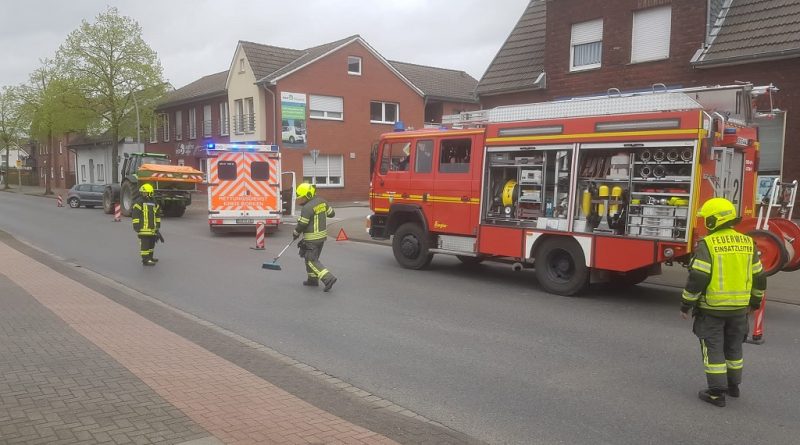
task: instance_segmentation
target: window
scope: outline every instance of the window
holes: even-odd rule
[[[104,174],[104,164],[98,164],[97,167],[97,178],[98,182],[103,182],[105,181]]]
[[[211,105],[204,105],[203,110],[203,137],[210,137],[212,134],[212,120]]]
[[[180,166],[185,166],[185,160],[182,158],[181,158],[177,160],[177,165]]]
[[[603,21],[601,19],[579,23],[572,26],[570,54],[570,71],[577,71],[601,67],[602,49]]]
[[[411,142],[403,141],[397,141],[399,142],[386,143],[383,149],[381,167],[381,174],[385,174],[389,172],[400,171],[400,172],[408,170],[408,164],[410,153]]]
[[[63,142],[61,141],[59,141],[59,154],[63,154]],[[63,179],[63,175],[62,173],[62,177]]]
[[[235,107],[234,133],[238,134],[242,134],[244,127],[244,107],[243,100],[239,99],[234,101]]]
[[[203,172],[204,175],[204,179],[207,180],[208,168],[208,159],[206,158],[200,158],[199,161],[199,170]]]
[[[167,143],[170,139],[170,128],[169,115],[165,113],[161,115],[162,123],[162,140]]]
[[[218,161],[217,168],[219,180],[231,181],[237,179],[237,166],[236,162],[232,161]]]
[[[311,95],[309,98],[309,116],[312,118],[322,119],[343,120],[343,98],[339,97],[325,96],[319,96]]]
[[[86,182],[86,165],[84,164],[85,165],[81,165],[81,180],[82,182]]]
[[[269,162],[261,162],[255,161],[251,163],[251,176],[252,180],[257,181],[265,181],[269,180],[270,176],[269,171]]]
[[[150,143],[156,143],[158,142],[157,137],[157,117],[153,116],[151,120],[150,131]]]
[[[244,125],[245,132],[251,133],[254,132],[254,126],[255,120],[254,111],[254,101],[252,97],[244,99],[245,111],[245,127]]]
[[[636,63],[669,58],[671,27],[671,6],[666,6],[635,11],[633,15],[633,25],[631,51],[631,63]]]
[[[343,176],[343,155],[317,155],[316,164],[310,155],[303,156],[303,180],[321,187],[341,187],[344,185]]]
[[[348,66],[348,74],[355,75],[361,75],[361,58],[356,56],[348,56],[347,62]]]
[[[188,117],[189,139],[194,139],[197,137],[196,120],[196,109],[193,107],[189,109]]]
[[[219,105],[220,110],[219,117],[220,121],[219,125],[220,131],[220,135],[223,136],[229,135],[229,121],[228,102],[221,102]]]
[[[439,172],[444,173],[465,173],[469,172],[469,166],[471,155],[471,139],[453,139],[451,140],[442,140],[441,144],[440,157]]]
[[[175,140],[178,141],[182,140],[182,111],[176,111],[175,114]]]
[[[55,175],[54,174],[54,167],[51,167],[50,170],[50,178],[53,179],[54,179]]]
[[[394,124],[399,118],[399,105],[395,103],[379,102],[370,102],[370,122],[375,123],[385,123]]]
[[[92,185],[91,187],[91,191],[97,193],[103,193],[105,188],[103,185]]]
[[[244,73],[245,71],[245,59],[243,58],[241,58],[239,62],[239,71],[240,73]]]
[[[65,177],[64,171],[64,167],[62,166],[60,166],[60,179],[64,179]]]
[[[433,146],[433,140],[423,140],[417,142],[415,154],[415,167],[414,171],[417,173],[430,173],[432,170]]]

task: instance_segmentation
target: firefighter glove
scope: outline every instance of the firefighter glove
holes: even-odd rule
[[[300,233],[296,232],[293,232],[293,240],[297,240],[300,236]]]

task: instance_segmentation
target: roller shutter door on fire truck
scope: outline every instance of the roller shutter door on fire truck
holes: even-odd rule
[[[210,208],[222,212],[231,211],[277,209],[279,204],[278,189],[273,183],[278,183],[278,158],[269,157],[266,153],[228,152],[222,153],[209,164],[209,181],[212,185],[209,192]]]

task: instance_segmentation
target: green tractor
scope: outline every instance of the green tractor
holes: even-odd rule
[[[191,204],[191,193],[196,191],[197,184],[203,182],[203,173],[191,167],[172,165],[167,155],[155,153],[133,153],[125,155],[121,175],[121,184],[108,184],[104,190],[103,201],[104,212],[110,214],[114,212],[114,204],[119,202],[122,215],[130,216],[133,204],[138,195],[139,187],[146,182],[152,184],[155,190],[155,199],[160,205],[165,216],[172,217],[179,217],[183,215],[187,206]]]

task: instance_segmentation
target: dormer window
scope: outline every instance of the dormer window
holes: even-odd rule
[[[348,56],[348,74],[353,75],[361,75],[361,58],[356,56]]]
[[[243,58],[241,58],[239,62],[240,65],[239,70],[240,73],[244,73],[245,71],[245,59]]]

